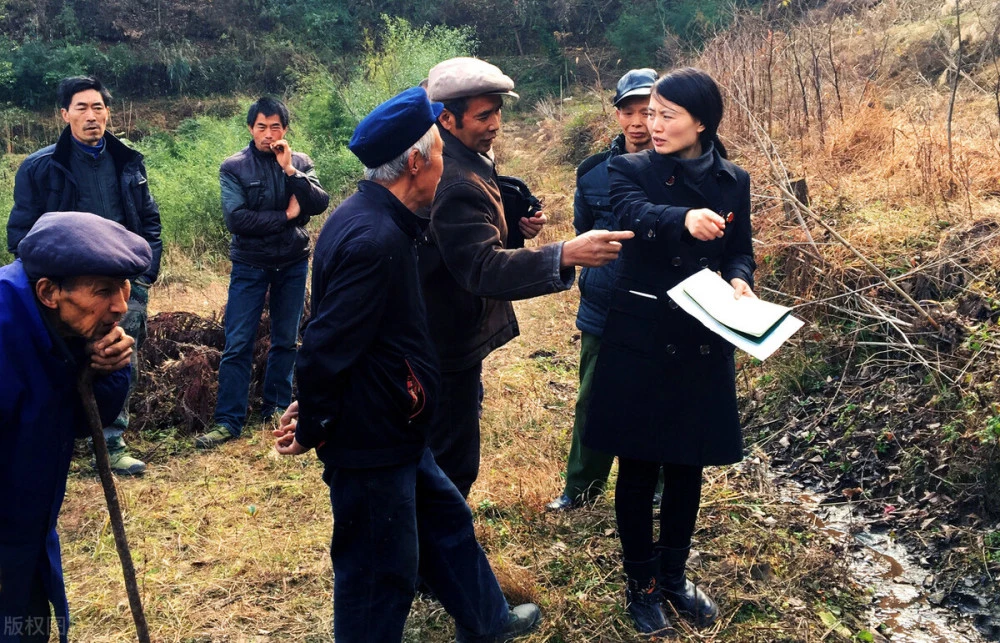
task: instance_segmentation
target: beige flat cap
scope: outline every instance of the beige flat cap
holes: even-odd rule
[[[515,83],[496,66],[479,59],[468,57],[458,57],[443,61],[432,68],[429,73],[427,88],[430,101],[445,102],[461,98],[490,94],[520,98],[513,90]]]

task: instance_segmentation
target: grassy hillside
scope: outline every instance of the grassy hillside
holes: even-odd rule
[[[709,43],[695,63],[713,72],[727,93],[728,115],[721,131],[737,162],[752,172],[759,293],[796,306],[811,324],[766,364],[740,357],[740,398],[750,457],[739,466],[710,470],[695,545],[694,576],[719,597],[725,618],[711,633],[679,632],[680,640],[738,642],[878,640],[877,623],[866,623],[867,588],[853,586],[843,565],[847,556],[794,505],[782,501],[771,484],[771,467],[812,486],[829,502],[849,503],[860,525],[872,525],[918,547],[933,591],[944,604],[976,606],[984,631],[989,631],[1000,569],[1000,358],[1000,202],[1000,105],[996,62],[997,5],[977,0],[946,5],[919,0],[873,4],[829,3],[783,25],[749,16]],[[207,455],[190,450],[190,426],[158,426],[156,416],[134,442],[152,466],[145,479],[119,482],[154,639],[168,641],[325,641],[330,630],[329,510],[314,457],[279,460],[260,431]],[[487,360],[482,475],[471,498],[480,537],[511,599],[539,601],[547,621],[533,641],[632,641],[622,602],[622,580],[611,496],[569,517],[544,514],[541,509],[559,491],[576,391],[578,335],[573,326],[577,294],[573,291],[517,304],[523,336]],[[215,315],[224,301],[225,261],[206,261],[198,238],[219,249],[213,166],[241,143],[238,105],[146,140],[154,192],[174,214],[191,213],[191,227],[177,227],[164,283],[152,292],[152,308]],[[551,221],[541,242],[569,237],[574,163],[607,144],[613,129],[608,97],[574,85],[572,101],[521,105],[521,117],[505,131],[497,148],[503,172],[523,176],[545,200]],[[130,623],[99,486],[82,461],[73,474],[61,527],[76,639],[88,641],[129,641]],[[344,126],[334,92],[322,90],[296,103],[303,146],[325,164],[328,181],[348,185],[353,172],[322,134]],[[409,641],[450,641],[450,621],[433,601],[419,598],[406,631]],[[199,399],[210,410],[214,381],[207,350],[201,354]],[[155,375],[180,367],[200,349],[186,344]],[[809,207],[786,193],[794,179],[806,179]],[[166,378],[157,400],[188,392]]]
[[[118,482],[154,639],[166,641],[328,641],[331,624],[330,513],[321,467],[312,455],[286,460],[274,454],[267,436],[253,425],[248,437],[206,454],[193,452],[183,432],[148,431],[134,443],[152,464],[145,478]],[[560,491],[575,398],[579,335],[573,326],[578,294],[573,291],[516,304],[523,336],[486,360],[482,474],[470,497],[478,534],[510,601],[536,600],[546,613],[541,631],[525,641],[637,641],[622,603],[623,586],[611,495],[588,509],[564,516],[543,513],[543,505]],[[834,640],[868,630],[861,608],[863,589],[850,585],[836,547],[816,535],[807,515],[782,500],[770,482],[765,459],[754,456],[742,465],[709,471],[691,573],[720,599],[725,617],[714,630],[699,635],[678,620],[680,639],[754,642]],[[100,486],[82,461],[73,476],[61,527],[77,637],[89,641],[125,641],[131,636],[130,617],[120,589],[118,563],[102,507]],[[540,243],[570,235],[571,203],[564,188],[572,179],[572,166],[558,162],[563,131],[557,122],[509,126],[497,153],[504,168],[528,178],[545,200],[551,221]],[[419,596],[407,626],[406,641],[433,642],[453,641],[453,625],[436,601]],[[172,307],[154,292],[154,307]],[[210,291],[198,286],[190,296]]]

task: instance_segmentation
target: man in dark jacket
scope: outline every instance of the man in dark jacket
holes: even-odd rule
[[[479,425],[480,379],[483,358],[520,334],[511,301],[570,289],[575,277],[575,266],[601,266],[615,259],[620,248],[620,240],[633,236],[627,232],[591,231],[566,242],[553,243],[534,248],[505,249],[507,231],[491,143],[499,132],[504,96],[516,98],[513,81],[493,65],[474,58],[454,58],[438,64],[429,73],[428,92],[432,100],[444,102],[445,107],[438,121],[444,143],[444,173],[430,212],[429,229],[420,247],[420,271],[432,338],[442,365],[442,397],[430,431],[431,447],[439,464],[466,497],[478,475],[480,447]],[[520,220],[525,237],[535,236],[544,222],[544,216]]]
[[[310,218],[325,211],[330,200],[317,179],[311,158],[293,150],[285,139],[290,115],[284,103],[264,96],[248,108],[247,125],[253,139],[245,149],[225,160],[220,169],[221,197],[226,226],[232,234],[230,253],[233,264],[224,322],[226,343],[219,369],[219,385],[213,429],[195,439],[196,447],[208,449],[240,435],[246,421],[254,345],[266,298],[270,315],[270,346],[263,386],[262,416],[266,421],[278,418],[290,402],[297,335],[303,307],[308,268],[309,236],[306,227]]]
[[[571,446],[567,463],[566,482],[563,493],[545,507],[552,512],[571,509],[596,497],[603,491],[614,457],[585,447],[581,444],[581,433],[586,421],[586,410],[589,403],[591,386],[605,320],[608,313],[617,265],[616,261],[601,267],[582,269],[579,280],[580,302],[576,324],[581,333],[581,350],[579,372],[580,383],[576,405]],[[608,174],[608,162],[622,153],[633,153],[652,148],[652,144],[646,121],[651,89],[657,78],[656,70],[645,68],[630,70],[618,82],[613,102],[622,132],[612,141],[610,149],[587,158],[577,169],[577,186],[574,198],[574,228],[578,235],[595,229],[620,230],[611,208]]]
[[[503,642],[534,629],[540,619],[538,608],[530,603],[510,609],[474,533],[471,511],[426,447],[426,427],[439,395],[437,360],[430,342],[418,276],[415,242],[425,224],[413,212],[430,204],[442,172],[442,141],[433,123],[442,106],[430,103],[423,88],[410,89],[379,106],[358,125],[349,147],[368,168],[358,192],[343,202],[325,224],[316,245],[310,321],[305,330],[298,363],[299,400],[283,415],[276,445],[277,452],[294,456],[314,447],[324,464],[335,521],[331,551],[334,573],[334,637],[341,643],[399,643],[419,575],[455,619],[458,642]]]
[[[57,212],[43,215],[19,244],[19,259],[0,269],[0,402],[0,643],[39,643],[49,641],[53,607],[61,642],[67,640],[68,612],[56,526],[76,437],[89,434],[82,404],[76,389],[77,379],[86,368],[94,370],[93,389],[102,420],[109,425],[119,412],[129,389],[130,363],[134,342],[118,324],[128,308],[130,279],[148,273],[153,254],[147,241],[116,223],[89,213]]]
[[[56,144],[41,149],[27,157],[15,176],[14,203],[7,225],[8,249],[16,255],[18,245],[43,213],[55,211],[81,211],[93,213],[121,224],[147,241],[152,249],[152,260],[148,269],[132,281],[128,311],[120,324],[136,342],[132,368],[134,388],[138,351],[145,337],[149,286],[157,279],[162,248],[159,209],[150,194],[142,155],[124,144],[106,130],[110,114],[110,94],[97,79],[90,77],[71,77],[60,81],[58,96],[63,121],[68,123]],[[113,471],[120,475],[138,475],[145,471],[145,464],[128,454],[122,436],[129,420],[127,401],[121,413],[104,431]]]

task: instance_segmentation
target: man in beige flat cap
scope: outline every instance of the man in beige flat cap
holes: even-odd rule
[[[431,208],[429,228],[418,247],[422,287],[432,336],[440,359],[442,391],[428,435],[434,458],[466,498],[478,474],[480,454],[479,419],[482,361],[488,354],[520,334],[511,301],[567,290],[573,284],[576,266],[598,267],[616,259],[623,240],[633,237],[632,232],[591,231],[569,240],[530,248],[506,249],[508,233],[491,145],[499,132],[504,97],[517,99],[513,80],[492,64],[473,58],[452,58],[431,68],[426,86],[431,100],[445,103],[438,124],[444,143],[444,172]],[[544,214],[520,220],[519,229],[529,240],[538,234],[545,222]]]

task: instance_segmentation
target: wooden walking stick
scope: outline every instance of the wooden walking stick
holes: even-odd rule
[[[127,539],[120,505],[112,472],[101,420],[93,388],[94,371],[90,368],[85,368],[78,380],[77,388],[83,404],[92,436],[94,453],[107,504],[117,550],[121,563],[131,611],[136,627],[139,643],[150,643],[148,628],[142,606],[133,562]]]

